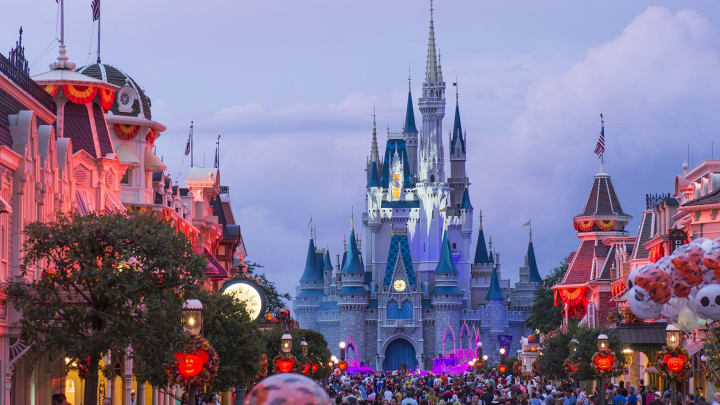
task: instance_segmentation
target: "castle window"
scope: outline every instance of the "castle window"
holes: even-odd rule
[[[127,168],[121,179],[120,183],[123,184],[130,184],[130,180],[132,172],[132,168]]]
[[[393,173],[392,176],[392,180],[395,181],[400,181],[400,174],[398,173]]]
[[[393,188],[392,191],[392,197],[393,199],[397,199],[400,198],[400,189],[398,188]]]
[[[454,241],[452,244],[452,248],[453,250],[457,249],[456,244]]]

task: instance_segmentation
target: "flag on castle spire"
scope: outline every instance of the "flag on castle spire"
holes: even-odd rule
[[[600,114],[601,122],[601,132],[597,143],[594,152],[602,162],[604,156],[605,148],[604,122],[604,118],[602,113]]]

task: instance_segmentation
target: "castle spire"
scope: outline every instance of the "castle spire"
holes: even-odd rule
[[[456,77],[456,81],[452,84],[456,89],[456,106],[455,110],[454,123],[450,145],[451,153],[455,153],[455,150],[458,140],[460,141],[461,153],[465,154],[465,140],[463,136],[460,114],[459,109],[459,87],[458,82]]]
[[[487,301],[496,300],[502,301],[504,298],[501,290],[499,284],[499,279],[496,267],[493,267],[491,277],[490,286],[486,298]]]
[[[474,264],[490,264],[491,262],[486,245],[483,227],[482,222],[482,210],[480,210],[479,219],[479,232],[477,242],[475,255]]]
[[[539,273],[536,261],[533,244],[531,238],[529,242],[527,251],[526,260],[526,264],[529,269],[529,281],[532,282],[539,283],[543,281]]]
[[[415,122],[414,113],[414,109],[413,107],[411,90],[409,87],[408,95],[406,112],[404,132],[407,134],[417,134],[418,132]]]
[[[430,0],[430,16],[429,35],[427,56],[426,65],[426,83],[437,82],[442,80],[438,80],[438,64],[435,38],[433,14],[433,0]]]

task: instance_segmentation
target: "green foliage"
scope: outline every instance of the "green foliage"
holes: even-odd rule
[[[264,265],[253,262],[247,263],[247,274],[256,278],[260,285],[266,298],[266,312],[273,312],[279,309],[286,308],[286,302],[290,301],[292,297],[287,293],[283,294],[279,293],[274,283],[266,278],[265,273],[259,273],[258,269],[263,268]]]
[[[568,265],[563,261],[559,266],[554,269],[552,273],[545,278],[540,288],[536,291],[534,304],[531,309],[531,312],[526,322],[527,327],[533,330],[540,330],[541,333],[546,333],[558,329],[562,324],[562,319],[561,306],[554,306],[554,293],[551,287],[561,281],[567,271]]]
[[[597,376],[591,366],[592,357],[597,350],[597,336],[602,333],[608,334],[606,330],[596,328],[576,327],[572,326],[568,332],[563,331],[543,340],[541,349],[542,355],[538,357],[539,366],[544,377],[552,379],[568,379],[564,368],[565,362],[571,355],[570,339],[574,338],[579,341],[577,352],[571,357],[580,369],[572,377],[577,380],[595,380]],[[620,368],[626,364],[625,356],[622,352],[621,342],[615,335],[609,338],[609,347],[614,353]]]
[[[311,377],[318,379],[328,377],[332,371],[329,365],[328,365],[331,355],[328,345],[324,337],[321,333],[307,329],[296,329],[291,331],[293,342],[291,353],[294,356],[301,362],[305,362],[309,361],[320,365],[318,372]],[[279,327],[274,327],[263,332],[262,337],[264,343],[264,347],[269,363],[276,356],[281,353],[280,343],[280,339],[284,331]],[[307,358],[302,355],[301,343],[303,336],[308,344],[308,354]],[[272,364],[268,364],[269,371],[272,372]]]
[[[229,296],[214,292],[202,291],[197,296],[203,304],[203,334],[217,352],[220,359],[218,375],[212,385],[208,388],[210,392],[223,392],[234,386],[248,387],[260,371],[260,362],[263,347],[259,338],[259,332],[257,323],[251,321],[243,304]]]
[[[102,215],[92,213],[86,216],[75,215],[59,215],[53,223],[30,223],[25,229],[27,238],[21,269],[21,275],[37,274],[35,282],[18,277],[7,284],[7,293],[13,306],[24,314],[19,323],[22,338],[41,352],[61,352],[70,357],[82,359],[90,358],[89,377],[86,382],[84,403],[96,403],[98,361],[104,352],[122,353],[129,346],[133,346],[139,369],[146,362],[164,362],[170,359],[173,351],[185,338],[181,322],[182,295],[204,277],[205,258],[195,254],[189,241],[156,215],[149,213],[137,213]]]

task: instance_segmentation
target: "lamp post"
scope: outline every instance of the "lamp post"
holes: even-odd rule
[[[483,357],[483,346],[482,342],[478,341],[476,345],[476,357],[479,359]]]
[[[190,299],[183,301],[182,318],[184,330],[191,335],[196,336],[200,334],[202,330],[202,312],[203,306],[200,300],[196,299]],[[188,386],[189,396],[189,401],[191,405],[196,405],[196,386]]]
[[[345,352],[346,344],[344,341],[340,341],[342,342],[339,342],[340,354],[340,360],[341,362],[345,360]]]
[[[505,360],[506,349],[503,347],[502,346],[499,350],[499,352],[501,356],[501,362]]]
[[[608,336],[602,333],[597,336],[597,347],[599,352],[601,352],[608,349]],[[599,395],[599,405],[605,405],[606,399],[604,375],[600,374],[600,386],[598,391]]]
[[[305,338],[306,337],[303,337],[301,342],[300,343],[302,351],[303,356],[306,357],[307,357],[308,353],[308,344]]]
[[[577,351],[579,346],[579,341],[575,338],[570,339],[571,356],[573,356],[577,355]]]
[[[666,346],[673,349],[678,348],[680,344],[681,331],[677,326],[673,324],[669,324],[666,328]],[[674,378],[670,378],[671,392],[671,405],[676,405],[676,398],[677,394],[676,389],[676,382]]]

